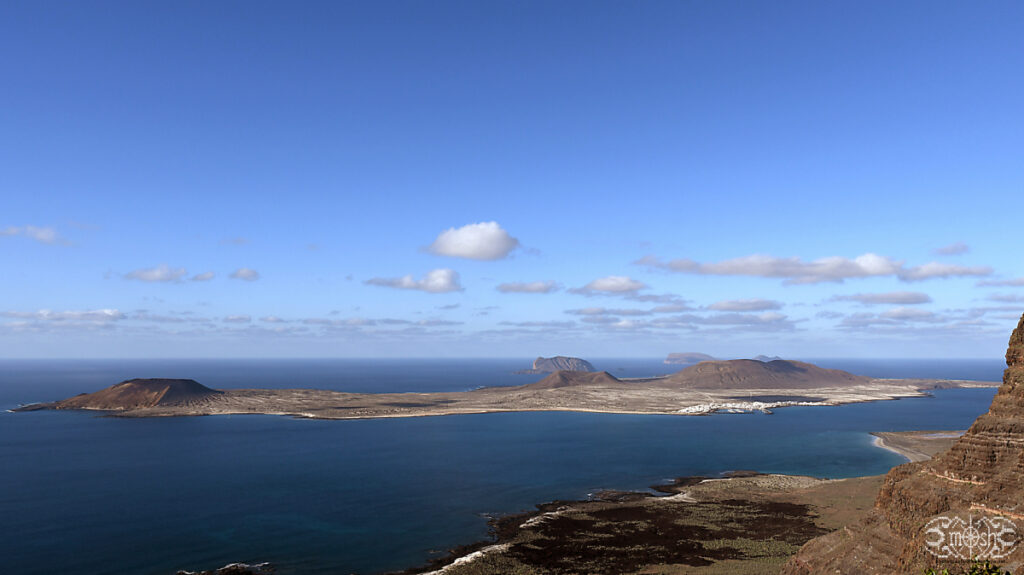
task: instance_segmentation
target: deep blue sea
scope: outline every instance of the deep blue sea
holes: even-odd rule
[[[177,569],[214,568],[233,561],[273,561],[281,574],[371,574],[414,566],[452,546],[487,536],[486,515],[523,511],[544,500],[582,498],[600,489],[643,489],[677,476],[718,473],[739,469],[833,477],[881,474],[904,460],[872,445],[870,431],[965,428],[988,407],[995,389],[936,391],[934,397],[832,407],[790,407],[770,415],[650,416],[573,413],[517,413],[352,421],[299,420],[273,416],[227,416],[156,419],[120,419],[73,412],[6,413],[20,403],[52,400],[99,389],[131,377],[185,377],[214,388],[301,387],[370,392],[465,390],[487,385],[520,385],[540,378],[511,373],[530,365],[530,360],[138,360],[0,361],[0,559],[5,573],[173,574]],[[817,364],[877,377],[935,377],[999,381],[1003,367],[1001,360],[816,360]],[[592,360],[595,366],[621,377],[657,375],[677,370],[656,360]]]

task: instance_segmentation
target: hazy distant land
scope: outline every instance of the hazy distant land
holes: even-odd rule
[[[262,389],[212,390],[191,379],[132,379],[94,393],[80,395],[60,401],[23,406],[14,411],[49,409],[78,409],[110,411],[120,417],[143,417],[242,414],[270,414],[323,419],[352,419],[425,416],[522,411],[574,411],[607,413],[701,415],[719,411],[739,412],[762,411],[793,405],[829,405],[924,396],[927,389],[962,387],[997,387],[995,382],[922,379],[876,379],[795,361],[732,360],[728,361],[705,361],[673,374],[655,378],[619,379],[606,372],[558,371],[535,383],[513,387],[490,387],[461,392],[415,393],[354,393],[309,389]]]

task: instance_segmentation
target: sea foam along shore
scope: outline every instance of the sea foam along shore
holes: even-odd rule
[[[905,450],[891,445],[885,441],[883,437],[875,435],[872,444],[877,447],[897,454],[911,462],[915,461],[915,458]]]
[[[873,445],[897,454],[912,462],[926,461],[937,453],[950,447],[954,441],[961,437],[966,432],[962,430],[955,430],[951,431],[919,431],[897,432],[873,432]]]
[[[424,575],[442,575],[446,573],[456,566],[471,563],[491,553],[500,553],[505,551],[511,546],[507,544],[495,544],[483,548],[456,559],[450,564],[445,566],[440,569],[423,574]]]

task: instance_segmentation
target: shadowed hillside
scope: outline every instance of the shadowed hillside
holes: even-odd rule
[[[575,386],[591,386],[614,385],[621,385],[622,382],[607,372],[557,371],[537,382],[523,387],[533,389],[551,389]]]

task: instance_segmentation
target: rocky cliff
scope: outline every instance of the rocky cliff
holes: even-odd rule
[[[971,557],[991,558],[1015,574],[1024,571],[1024,466],[1024,320],[1023,316],[1009,341],[1003,383],[989,408],[948,451],[927,462],[906,464],[890,471],[877,498],[874,511],[866,520],[807,543],[782,571],[786,575],[882,573],[886,574],[921,573],[925,567],[955,568]]]

